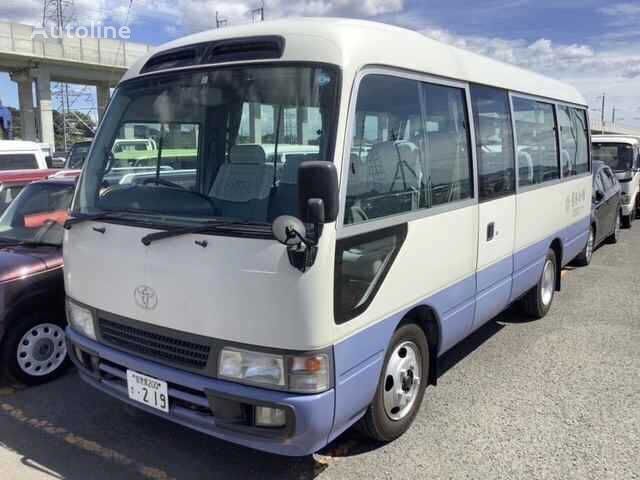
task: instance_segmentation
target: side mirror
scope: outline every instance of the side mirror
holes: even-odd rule
[[[300,217],[304,222],[318,224],[331,223],[337,219],[339,206],[338,177],[336,168],[333,163],[325,161],[306,161],[301,164],[298,170],[298,192]]]
[[[601,202],[604,198],[604,193],[600,190],[599,189],[595,191],[595,193],[594,197],[597,202]]]
[[[306,230],[303,222],[294,216],[282,215],[275,219],[272,225],[272,231],[275,238],[281,243],[289,247],[298,247],[306,236]]]

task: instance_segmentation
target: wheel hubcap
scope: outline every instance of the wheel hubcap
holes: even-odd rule
[[[541,298],[544,305],[548,306],[551,302],[555,288],[555,267],[551,261],[547,260],[544,267],[542,279]]]
[[[403,342],[395,348],[387,364],[384,381],[384,409],[389,418],[396,421],[403,419],[411,410],[415,403],[419,390],[421,379],[421,369],[422,361],[419,349],[413,342]]]
[[[587,260],[590,261],[593,252],[594,238],[594,234],[592,230],[589,235],[588,241],[587,243],[585,255]]]
[[[16,353],[18,364],[22,371],[32,376],[42,376],[50,374],[58,368],[64,362],[67,352],[63,329],[57,325],[47,323],[38,325],[25,333],[20,342]]]

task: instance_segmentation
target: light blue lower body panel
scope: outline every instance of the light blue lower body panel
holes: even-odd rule
[[[334,349],[336,376],[335,419],[331,439],[339,435],[362,416],[373,399],[382,370],[385,356],[391,338],[399,323],[411,309],[421,305],[429,306],[436,314],[440,326],[441,342],[438,355],[441,355],[482,325],[497,315],[539,282],[547,252],[554,239],[560,239],[563,249],[562,266],[572,260],[583,248],[588,235],[589,221],[588,217],[576,223],[455,284],[388,318],[383,320],[335,345]]]

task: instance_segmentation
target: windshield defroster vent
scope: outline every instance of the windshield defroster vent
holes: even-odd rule
[[[145,73],[183,67],[239,61],[274,59],[282,57],[285,43],[284,38],[277,36],[262,36],[223,40],[181,47],[159,53],[151,57],[141,69],[141,73]]]

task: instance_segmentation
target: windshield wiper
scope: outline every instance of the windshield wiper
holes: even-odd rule
[[[212,221],[207,223],[186,227],[179,227],[174,229],[152,233],[142,237],[141,242],[146,246],[147,246],[156,241],[183,235],[192,234],[203,233],[236,226],[240,227],[255,226],[261,226],[261,224],[254,223],[246,221]]]
[[[64,229],[69,230],[71,229],[73,225],[87,221],[103,220],[104,219],[118,218],[121,216],[116,213],[112,212],[101,212],[94,214],[81,214],[77,216],[69,218],[65,221],[64,225]]]
[[[17,242],[15,246],[36,247],[54,247],[59,248],[62,246],[54,243],[31,240],[24,240],[22,241]]]

